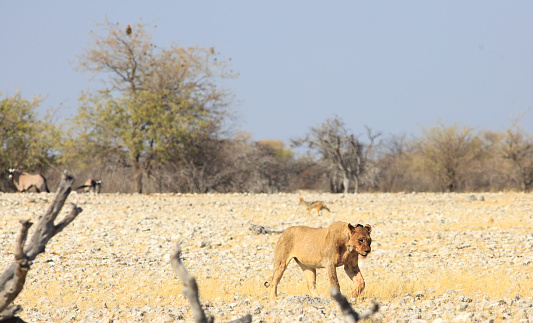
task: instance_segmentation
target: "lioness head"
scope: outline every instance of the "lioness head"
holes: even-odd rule
[[[348,223],[348,227],[350,231],[350,238],[348,242],[348,248],[351,253],[354,249],[360,256],[366,257],[371,251],[371,244],[372,240],[370,236],[371,230],[371,226],[367,224],[364,226],[358,223],[355,227]]]

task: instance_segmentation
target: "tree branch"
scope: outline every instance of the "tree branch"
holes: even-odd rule
[[[0,322],[3,322],[7,320],[12,319],[14,318],[16,314],[22,310],[22,307],[19,305],[11,305],[13,306],[8,306],[6,309],[1,312],[0,313]]]
[[[33,261],[37,255],[45,251],[45,247],[49,240],[58,233],[80,213],[83,209],[74,207],[70,215],[63,219],[58,226],[54,226],[54,222],[64,205],[67,198],[70,193],[74,178],[66,173],[64,173],[60,184],[57,190],[55,198],[45,215],[40,218],[36,226],[36,230],[32,236],[28,246],[26,247],[24,251],[29,260]]]
[[[170,260],[171,266],[178,275],[184,286],[183,292],[191,305],[194,317],[196,323],[211,323],[215,321],[213,316],[206,317],[199,300],[199,292],[196,280],[188,271],[183,264],[180,258],[181,253],[181,249],[178,243]],[[248,323],[252,321],[252,316],[248,314],[243,317],[229,322],[230,323]]]
[[[341,307],[341,311],[344,317],[345,323],[354,323],[360,320],[363,320],[371,316],[376,313],[379,309],[379,305],[374,302],[371,308],[366,312],[361,315],[355,311],[353,309],[345,297],[334,287],[330,289],[330,294]]]
[[[59,222],[58,225],[54,225],[54,221],[61,210],[67,198],[70,193],[74,178],[65,172],[62,176],[62,179],[52,203],[45,214],[40,217],[35,230],[28,245],[24,246],[28,235],[28,231],[32,224],[29,220],[25,220],[21,221],[22,227],[15,249],[15,260],[0,276],[0,321],[12,318],[17,312],[21,310],[20,306],[10,306],[22,289],[24,285],[27,272],[30,268],[31,262],[35,259],[37,255],[45,251],[45,246],[52,237],[63,230],[70,223],[71,223],[82,210],[72,203],[72,212]]]
[[[215,321],[213,317],[206,317],[204,312],[199,301],[199,296],[198,287],[195,279],[188,271],[183,264],[180,258],[181,253],[181,249],[178,243],[173,255],[170,260],[171,265],[174,270],[178,275],[182,282],[184,286],[183,292],[191,305],[194,317],[196,323],[206,323]]]
[[[10,318],[22,309],[21,307],[9,306],[15,299],[23,288],[25,281],[27,272],[30,267],[30,263],[26,258],[23,252],[24,244],[25,243],[28,231],[32,224],[29,220],[21,220],[20,222],[22,226],[15,249],[15,267],[13,277],[5,283],[5,288],[0,290],[0,320]]]

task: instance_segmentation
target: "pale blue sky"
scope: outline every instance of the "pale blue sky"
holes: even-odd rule
[[[124,25],[140,21],[158,25],[153,34],[156,44],[163,47],[175,42],[185,46],[215,47],[223,56],[232,58],[232,68],[241,75],[227,84],[234,92],[238,101],[234,106],[241,130],[251,133],[254,139],[281,139],[288,143],[289,139],[305,135],[309,129],[336,115],[342,117],[353,132],[365,138],[364,124],[385,134],[417,135],[422,127],[428,128],[442,121],[448,124],[457,123],[479,129],[504,131],[516,117],[533,107],[533,1],[222,1],[0,1],[0,92],[13,95],[18,89],[27,98],[40,94],[46,97],[42,108],[61,107],[61,117],[74,114],[80,92],[90,86],[89,75],[74,70],[72,63],[89,44],[89,31],[106,18]],[[533,133],[533,110],[524,116],[521,123],[528,132]]]

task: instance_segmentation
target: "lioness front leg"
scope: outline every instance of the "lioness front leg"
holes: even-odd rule
[[[330,288],[333,287],[335,287],[340,293],[340,285],[338,281],[336,269],[335,265],[331,264],[328,264],[326,267],[330,284]]]
[[[347,274],[352,281],[355,287],[352,291],[352,296],[350,297],[356,297],[363,291],[365,287],[365,283],[361,272],[358,266],[352,267],[347,264],[344,267],[344,269]]]

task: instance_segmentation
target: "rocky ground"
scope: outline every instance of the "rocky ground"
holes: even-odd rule
[[[263,284],[270,277],[274,246],[280,234],[258,234],[249,229],[251,224],[259,224],[279,232],[292,225],[326,226],[335,220],[372,225],[373,251],[360,265],[367,287],[363,296],[349,300],[357,311],[364,312],[374,302],[380,303],[380,310],[371,320],[378,322],[533,322],[533,200],[531,194],[511,193],[455,194],[365,194],[351,195],[307,194],[211,194],[200,195],[161,194],[145,195],[107,194],[97,195],[72,193],[68,199],[84,209],[78,218],[50,242],[45,253],[38,257],[29,272],[25,287],[16,302],[24,308],[19,317],[28,322],[175,322],[192,320],[190,307],[183,295],[181,283],[169,265],[169,258],[178,242],[182,247],[184,264],[198,280],[201,300],[208,314],[214,315],[217,321],[227,321],[251,313],[254,322],[343,322],[338,305],[329,296],[325,270],[317,270],[320,298],[308,297],[300,268],[292,262],[279,285],[280,298],[270,302]],[[13,247],[19,231],[19,219],[30,218],[36,221],[51,203],[54,193],[30,194],[0,193],[0,268],[4,268],[13,260]],[[310,215],[297,202],[301,195],[307,200],[323,200],[331,210],[318,217],[313,211]],[[340,267],[338,273],[342,291],[349,291],[349,282]]]

